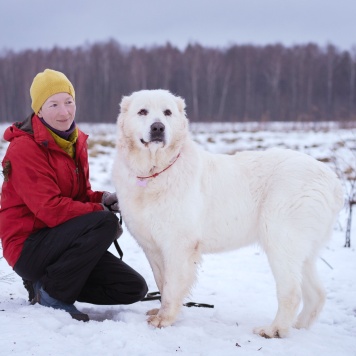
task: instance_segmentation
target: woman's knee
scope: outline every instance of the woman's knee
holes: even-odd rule
[[[90,214],[94,215],[88,218],[93,218],[97,220],[97,223],[92,227],[100,232],[100,237],[102,240],[106,240],[111,243],[119,237],[122,233],[122,228],[117,217],[114,213],[107,211],[98,211]]]
[[[135,299],[132,303],[139,301],[140,301],[146,296],[148,291],[148,287],[146,282],[144,278],[139,274],[137,274],[136,291]]]
[[[116,290],[116,300],[117,304],[131,304],[142,300],[146,296],[148,291],[148,287],[146,282],[142,275],[128,266],[127,267],[132,271],[124,277],[124,280],[122,280],[115,286]]]
[[[91,217],[89,218],[96,217],[93,219],[96,219],[99,224],[102,221],[109,223],[116,224],[118,223],[118,218],[115,214],[111,212],[106,210],[101,210],[103,211],[97,211],[87,214]]]

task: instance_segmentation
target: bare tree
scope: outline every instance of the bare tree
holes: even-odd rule
[[[349,112],[350,116],[354,113],[355,107],[355,102],[356,98],[355,97],[356,77],[356,44],[352,49],[350,57],[350,63],[349,61],[350,68],[349,93]]]
[[[348,213],[346,225],[345,247],[351,247],[351,233],[353,213],[353,208],[356,203],[356,147],[347,148],[347,144],[343,140],[342,144],[345,150],[343,155],[335,156],[333,158],[334,163],[336,172],[342,181],[343,183],[346,195],[346,206],[348,210]],[[352,143],[356,142],[356,138],[355,136]],[[349,158],[345,159],[344,156],[349,156]]]
[[[352,152],[354,157],[354,161],[352,165],[353,166],[350,166],[352,173],[352,174],[349,179],[349,188],[347,192],[348,215],[346,230],[345,248],[346,247],[351,247],[351,232],[352,224],[353,210],[353,206],[356,205],[356,152],[356,146]]]

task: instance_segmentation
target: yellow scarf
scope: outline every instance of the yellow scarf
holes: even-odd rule
[[[68,139],[69,140],[65,140],[49,129],[47,128],[50,133],[59,147],[61,147],[70,157],[74,159],[75,155],[75,144],[77,140],[78,136],[78,131],[77,127],[70,135]]]

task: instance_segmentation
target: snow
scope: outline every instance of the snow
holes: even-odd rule
[[[356,216],[352,227],[351,248],[344,248],[347,213],[345,208],[341,213],[331,241],[322,251],[318,264],[320,275],[327,292],[327,300],[320,317],[310,330],[291,330],[289,337],[282,339],[265,339],[252,333],[253,327],[270,323],[275,315],[277,305],[276,301],[274,281],[264,254],[258,247],[254,246],[227,253],[204,256],[197,283],[186,301],[213,304],[214,308],[183,307],[178,319],[173,326],[162,329],[155,329],[147,325],[145,311],[159,306],[159,301],[147,301],[125,306],[99,306],[81,303],[75,303],[79,309],[89,314],[91,322],[84,323],[73,320],[67,313],[36,305],[29,305],[26,292],[19,277],[13,272],[4,259],[0,258],[0,355],[152,355],[170,355],[174,354],[197,355],[301,355],[306,356],[324,355],[356,355],[356,253],[354,248],[356,236]],[[325,160],[338,171],[344,180],[346,175],[355,172],[355,130],[344,130],[333,127],[311,129],[291,127],[286,132],[286,125],[260,127],[256,125],[205,125],[193,124],[193,138],[209,151],[229,153],[249,149],[263,149],[274,146],[293,148],[306,152],[319,159]],[[113,190],[110,174],[115,142],[115,125],[103,124],[94,125],[80,124],[81,129],[90,134],[90,151],[91,179],[94,190]],[[124,260],[143,275],[151,291],[157,290],[151,270],[145,256],[132,237],[125,231],[119,241],[124,253]],[[2,157],[6,147],[6,142],[0,141],[0,152]],[[109,250],[118,255],[113,245]],[[2,133],[7,125],[3,124],[0,128]],[[345,190],[351,189],[345,180]]]

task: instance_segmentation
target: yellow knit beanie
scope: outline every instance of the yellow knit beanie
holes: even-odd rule
[[[60,93],[69,93],[75,100],[75,93],[74,88],[72,84],[69,80],[63,73],[53,70],[49,69],[45,69],[45,71],[37,74],[34,79],[30,88],[30,93],[32,101],[31,106],[36,115],[38,113],[42,106],[49,97],[55,94]]]

